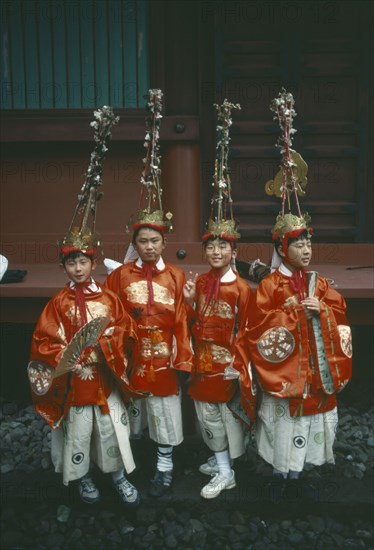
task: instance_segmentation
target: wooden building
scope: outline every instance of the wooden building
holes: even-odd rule
[[[92,111],[108,103],[122,119],[115,129],[104,166],[104,198],[98,209],[98,229],[104,241],[104,255],[122,261],[129,238],[124,228],[137,209],[144,135],[144,95],[149,88],[161,88],[164,94],[164,116],[161,127],[162,178],[164,207],[174,213],[174,231],[168,236],[167,258],[186,269],[201,262],[200,238],[208,212],[215,150],[215,112],[212,104],[227,99],[241,104],[242,110],[233,114],[231,164],[235,210],[242,236],[240,258],[249,261],[259,257],[268,262],[270,249],[270,229],[279,210],[279,200],[265,195],[264,184],[278,171],[279,155],[274,145],[279,133],[268,106],[283,86],[294,93],[297,114],[294,146],[309,165],[307,194],[301,206],[311,214],[315,230],[316,262],[331,265],[373,265],[372,124],[373,73],[372,36],[373,3],[369,0],[215,0],[4,0],[1,4],[1,253],[8,258],[10,268],[27,267],[30,285],[1,288],[3,321],[33,323],[49,296],[59,285],[57,240],[64,234],[70,221],[92,148]],[[372,323],[372,272],[358,269],[344,288],[354,312],[353,322]]]

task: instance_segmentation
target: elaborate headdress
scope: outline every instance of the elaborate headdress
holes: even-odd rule
[[[157,230],[162,231],[170,230],[172,228],[171,221],[173,215],[169,212],[164,215],[162,204],[162,190],[159,177],[161,173],[160,165],[159,146],[159,141],[162,105],[162,91],[158,89],[149,89],[147,97],[147,108],[149,115],[146,119],[146,133],[144,146],[146,149],[146,155],[142,162],[144,166],[141,177],[141,189],[137,219],[133,226],[133,230],[145,226],[149,226]]]
[[[272,231],[272,240],[280,240],[287,249],[287,238],[297,237],[306,230],[312,235],[312,229],[310,225],[311,217],[306,213],[302,214],[297,195],[304,196],[307,183],[307,165],[300,155],[291,148],[293,137],[296,131],[293,127],[293,119],[296,115],[294,108],[294,99],[292,94],[283,89],[272,102],[269,108],[275,113],[274,120],[278,121],[282,133],[276,145],[281,150],[282,160],[280,170],[274,179],[269,181],[265,185],[265,190],[268,195],[274,194],[282,199],[282,207]],[[292,202],[297,212],[292,214]]]
[[[240,235],[237,230],[237,223],[233,215],[233,203],[231,193],[231,187],[230,172],[228,164],[229,146],[230,139],[229,134],[229,129],[232,124],[231,115],[231,109],[241,109],[240,105],[231,103],[225,99],[222,105],[214,105],[217,111],[217,124],[216,129],[217,139],[215,167],[215,172],[212,185],[214,189],[211,201],[211,208],[210,217],[207,224],[207,230],[202,237],[203,242],[212,237],[220,237],[232,241],[239,239]]]
[[[68,231],[62,241],[58,243],[60,247],[61,255],[65,256],[73,252],[81,252],[88,255],[93,256],[96,247],[100,245],[100,239],[96,232],[96,210],[97,202],[104,194],[98,190],[102,183],[102,163],[104,159],[107,148],[106,144],[111,139],[111,130],[114,125],[118,123],[119,117],[114,116],[111,107],[105,106],[94,112],[94,120],[90,124],[94,129],[94,136],[95,146],[91,156],[89,166],[86,173],[85,181],[78,196],[78,202]]]

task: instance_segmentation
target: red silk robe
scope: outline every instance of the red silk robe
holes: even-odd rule
[[[187,304],[187,309],[192,326],[192,333],[194,338],[195,356],[195,372],[190,384],[188,393],[193,399],[210,403],[227,402],[232,399],[238,387],[238,379],[225,379],[223,375],[226,368],[230,365],[236,368],[240,373],[240,382],[246,383],[249,400],[246,411],[250,410],[250,417],[253,418],[255,397],[251,390],[251,377],[249,372],[250,366],[239,361],[234,361],[234,350],[235,338],[245,331],[247,311],[250,311],[254,296],[248,284],[238,276],[231,282],[220,282],[220,287],[218,301],[210,304],[205,310],[206,287],[209,273],[200,276],[196,283],[196,311]]]
[[[193,353],[191,347],[186,314],[183,301],[183,288],[185,281],[184,273],[178,268],[167,263],[163,269],[153,275],[152,281],[153,295],[153,304],[148,304],[148,292],[147,281],[143,275],[142,268],[137,266],[135,261],[115,269],[106,279],[105,286],[117,293],[125,309],[132,317],[137,325],[139,341],[136,364],[131,373],[130,378],[135,387],[140,390],[147,391],[156,396],[178,395],[178,387],[177,370],[190,372],[193,364]]]
[[[342,389],[351,378],[352,364],[351,335],[346,316],[346,305],[342,296],[330,286],[326,280],[317,274],[314,294],[320,301],[320,314],[316,319],[318,331],[323,342],[322,359],[319,360],[316,344],[316,334],[313,328],[312,321],[308,321],[298,297],[290,288],[290,278],[278,270],[261,281],[256,294],[256,307],[248,317],[249,321],[246,337],[238,343],[238,348],[245,357],[250,354],[260,385],[264,391],[276,397],[289,399],[291,415],[308,415],[328,411],[336,406],[335,394]],[[327,359],[328,382],[322,381],[320,364]]]
[[[99,291],[84,294],[87,316],[87,320],[103,316],[110,317],[110,322],[95,347],[88,352],[82,363],[82,372],[65,374],[54,379],[50,388],[44,396],[32,392],[33,403],[37,411],[52,428],[58,428],[61,422],[66,416],[70,406],[100,405],[103,413],[109,412],[106,399],[110,394],[113,388],[117,386],[123,398],[127,399],[131,396],[138,397],[139,395],[130,384],[126,373],[137,338],[136,327],[131,318],[124,310],[117,296],[110,291],[102,288],[96,284]],[[65,348],[81,325],[80,314],[76,309],[74,289],[67,285],[48,302],[39,319],[32,338],[30,360],[48,364],[51,368],[56,368]]]

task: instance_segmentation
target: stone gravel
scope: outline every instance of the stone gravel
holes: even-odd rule
[[[46,471],[52,468],[50,453],[51,430],[47,424],[37,415],[32,406],[20,409],[13,403],[5,403],[0,408],[0,439],[1,459],[0,468],[2,475],[14,471],[32,472],[41,468]],[[334,447],[336,464],[332,466],[327,465],[321,468],[306,467],[310,476],[321,476],[324,470],[333,470],[338,474],[348,478],[362,479],[366,476],[373,477],[374,471],[374,406],[364,412],[360,412],[357,408],[340,405],[339,410],[339,424]],[[253,471],[260,474],[268,471],[268,467],[257,455],[254,443],[253,437],[249,437],[246,460],[250,460]]]
[[[278,514],[257,512],[253,505],[221,510],[207,502],[196,506],[180,502],[144,504],[131,513],[127,511],[61,504],[52,505],[22,506],[7,504],[5,498],[1,520],[1,550],[72,550],[85,548],[85,550],[148,549],[256,550],[309,549],[324,550],[335,549],[373,549],[373,527],[368,510],[364,515],[359,508],[356,514],[354,501],[346,515],[341,510],[321,513],[318,508],[287,514],[287,509]],[[32,406],[21,408],[14,403],[0,403],[1,474],[5,480],[8,474],[51,472],[50,447],[51,434],[48,426],[36,414]],[[332,471],[342,477],[372,483],[374,471],[374,408],[363,411],[356,407],[339,405],[339,425],[335,446],[336,465],[310,469],[308,476],[320,478]],[[253,438],[249,438],[246,460],[251,472],[260,475],[267,474],[270,468],[256,454]]]

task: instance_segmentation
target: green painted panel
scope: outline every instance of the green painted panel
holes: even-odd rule
[[[0,19],[0,38],[1,42],[0,63],[1,88],[0,105],[1,109],[12,109],[12,103],[11,79],[10,68],[9,41],[9,21],[7,7],[7,5],[2,4],[1,11],[2,16]]]
[[[109,73],[107,29],[107,11],[105,2],[96,2],[96,16],[94,20],[95,61],[97,96],[97,106],[107,105],[110,103],[109,98]]]
[[[65,11],[66,23],[68,32],[67,33],[67,86],[68,108],[80,108],[82,104],[81,99],[81,60],[80,37],[80,18],[79,5],[74,3],[68,2],[66,6]]]
[[[109,55],[110,87],[110,106],[120,108],[124,106],[123,91],[124,84],[123,80],[122,57],[122,49],[123,45],[122,38],[122,28],[121,23],[123,3],[115,0],[108,0],[108,33]]]
[[[40,66],[40,104],[41,108],[54,108],[54,87],[52,63],[52,36],[50,20],[50,8],[48,0],[40,0],[36,4],[38,11],[39,9],[38,18],[39,44],[40,57],[41,61]]]
[[[124,61],[125,93],[125,102],[124,106],[127,108],[137,108],[137,52],[136,41],[137,37],[136,33],[137,17],[137,8],[136,3],[132,0],[124,0],[124,7],[123,28],[124,38],[124,45],[123,49]]]
[[[94,53],[93,30],[93,21],[94,15],[92,1],[86,0],[80,3],[81,42],[81,58],[82,68],[81,72],[82,86],[82,107],[91,109],[96,107],[96,98],[94,72]]]
[[[19,0],[14,0],[9,6],[9,42],[11,77],[11,93],[12,107],[15,109],[22,109],[26,108],[25,84],[24,65],[23,42],[23,34],[19,31],[22,29],[21,24],[21,8]]]
[[[67,99],[66,72],[66,35],[65,12],[65,2],[62,0],[54,0],[53,3],[52,33],[53,49],[53,67],[55,94],[55,108],[67,108],[68,104]]]
[[[138,23],[137,28],[137,37],[138,41],[137,54],[138,73],[137,88],[138,94],[137,99],[137,103],[140,108],[144,103],[144,96],[147,92],[149,88],[149,36],[148,1],[144,0],[138,0],[137,5],[138,15],[137,19]]]
[[[36,5],[34,1],[30,1],[29,3],[22,5],[22,9],[24,36],[25,48],[24,47],[25,59],[25,78],[26,100],[26,107],[29,109],[36,109],[40,107],[40,96],[39,61],[38,54]]]
[[[13,0],[1,3],[1,57],[0,61],[1,81],[1,105],[2,109],[95,108],[108,103],[115,108],[130,108],[143,107],[144,101],[143,97],[149,86],[149,41],[148,0]]]

